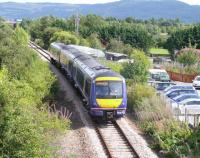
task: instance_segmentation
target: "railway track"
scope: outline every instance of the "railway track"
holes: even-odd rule
[[[116,121],[110,121],[105,124],[100,123],[102,124],[95,123],[95,129],[102,144],[108,157],[109,158],[139,158],[139,156],[132,145],[131,144],[126,136],[126,135],[122,130]],[[51,55],[46,51],[39,46],[34,43],[30,41],[28,46],[35,50],[42,56],[49,61],[51,61]]]
[[[29,41],[29,47],[30,47],[35,50],[42,56],[49,61],[51,61],[51,55],[46,51],[42,48],[34,43],[35,42]]]
[[[139,158],[139,156],[127,138],[125,134],[121,129],[117,123],[116,121],[110,121],[105,124],[96,124],[96,130],[104,148],[106,153],[109,158]]]

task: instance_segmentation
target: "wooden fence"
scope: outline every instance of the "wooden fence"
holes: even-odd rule
[[[194,74],[192,75],[177,73],[169,71],[167,71],[169,75],[171,80],[183,82],[190,83],[192,83],[192,80],[198,75]]]

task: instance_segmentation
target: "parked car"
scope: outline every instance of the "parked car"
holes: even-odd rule
[[[199,124],[199,120],[196,120],[194,116],[200,114],[200,100],[199,98],[193,99],[195,98],[189,98],[191,99],[187,99],[178,104],[177,107],[173,107],[173,112],[177,118],[181,121],[186,122],[189,124],[193,126],[195,123]]]
[[[193,99],[200,99],[200,96],[195,94],[184,94],[180,95],[176,97],[175,96],[172,100],[171,98],[171,104],[172,108],[177,107],[179,103],[183,102],[184,100]]]
[[[167,72],[165,71],[167,70],[161,69],[149,69],[149,75],[151,79],[155,81],[170,82],[170,78]]]
[[[196,76],[194,80],[193,81],[193,86],[196,88],[200,88],[200,76]]]
[[[195,90],[195,88],[193,86],[189,85],[173,85],[169,87],[164,90],[164,93],[166,93],[170,91],[171,90],[181,89],[182,90]]]
[[[180,89],[175,89],[171,90],[166,93],[165,92],[165,96],[166,96],[171,99],[172,99],[182,94],[193,94],[198,95],[198,92],[195,90]]]
[[[183,101],[187,99],[194,98],[195,99],[196,98],[200,98],[200,96],[195,94],[183,94],[178,96],[172,99],[174,100],[174,101],[178,103]]]
[[[171,82],[161,82],[157,81],[159,82],[155,82],[154,81],[153,86],[156,90],[160,92],[165,90],[167,88],[173,85],[177,85],[175,83]]]

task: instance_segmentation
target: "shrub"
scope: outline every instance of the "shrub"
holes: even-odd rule
[[[107,49],[108,51],[120,53],[127,54],[129,56],[131,56],[132,52],[133,54],[133,49],[130,44],[125,44],[121,41],[116,39],[111,39],[109,45],[108,43]]]
[[[13,38],[17,44],[24,45],[28,45],[29,40],[29,36],[28,35],[23,28],[19,27],[18,26],[15,30]]]
[[[151,87],[147,85],[143,84],[145,85],[139,84],[135,84],[133,85],[128,87],[128,104],[129,108],[132,112],[133,109],[135,111],[139,109],[140,104],[144,98],[150,98],[155,95],[155,90]]]
[[[121,73],[124,77],[128,79],[132,79],[136,82],[146,82],[147,80],[148,74],[148,70],[150,66],[150,63],[148,59],[143,52],[139,51],[135,51],[137,52],[134,52],[132,56],[133,62],[126,63],[123,65],[123,69],[122,69]]]
[[[129,87],[128,92],[128,106],[129,110],[133,111],[134,115],[137,120],[139,125],[146,134],[150,135],[153,139],[153,143],[151,144],[152,148],[160,151],[162,150],[167,156],[172,157],[179,157],[182,155],[186,156],[189,152],[189,148],[187,142],[190,135],[191,131],[187,125],[174,120],[171,112],[168,108],[165,100],[156,95],[155,90],[151,87],[147,85],[136,84]]]
[[[101,41],[99,39],[98,35],[94,33],[95,34],[91,34],[87,39],[88,43],[89,41],[89,46],[93,48],[100,49],[102,49]]]
[[[178,55],[177,59],[179,63],[183,64],[185,66],[190,66],[196,64],[199,60],[200,59],[199,56],[192,52],[194,51],[190,50],[189,51],[181,53],[182,54]]]
[[[52,91],[52,86],[55,82],[55,78],[49,69],[48,64],[43,62],[34,52],[23,43],[19,43],[21,37],[16,36],[16,32],[10,33],[10,36],[6,36],[2,35],[0,30],[0,37],[2,37],[0,44],[0,57],[1,61],[0,78],[0,128],[0,157],[19,157],[23,158],[30,157],[55,157],[54,152],[60,147],[55,144],[55,140],[59,134],[64,133],[68,128],[69,130],[70,123],[68,119],[59,119],[58,115],[49,112],[43,101]],[[13,40],[17,37],[17,41]]]
[[[79,45],[84,46],[88,46],[86,47],[90,46],[90,43],[85,39],[81,37],[80,38]]]
[[[76,35],[71,32],[63,31],[58,31],[60,32],[55,32],[52,38],[51,37],[51,42],[56,42],[54,41],[59,42],[61,42],[68,45],[69,44],[73,44],[77,45],[79,42],[79,40]]]

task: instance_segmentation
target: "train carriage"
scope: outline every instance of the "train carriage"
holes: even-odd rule
[[[52,57],[51,55],[52,62],[56,64],[74,81],[75,85],[80,91],[86,102],[89,109],[89,111],[92,116],[108,118],[120,117],[124,115],[126,110],[127,105],[127,101],[126,86],[125,79],[120,75],[112,71],[108,68],[99,63],[94,59],[90,55],[84,54],[78,50],[72,49],[67,49],[66,45],[59,43],[51,43],[51,49]]]

